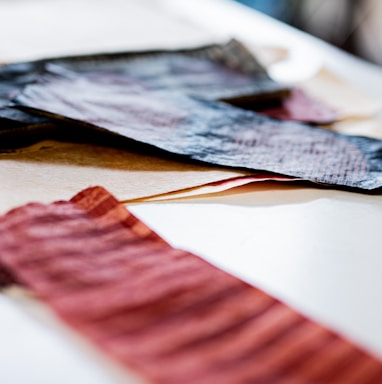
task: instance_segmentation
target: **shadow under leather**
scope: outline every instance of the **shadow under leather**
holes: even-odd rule
[[[72,126],[64,127],[49,131],[50,135],[42,141],[42,137],[38,136],[31,137],[31,142],[22,142],[30,146],[16,147],[0,150],[0,161],[3,159],[14,160],[33,163],[60,164],[85,167],[125,170],[158,172],[173,171],[202,171],[220,170],[237,171],[238,176],[254,174],[248,170],[241,170],[209,164],[189,159],[183,156],[170,153],[152,146],[119,136],[94,130],[88,130],[83,128],[74,130]]]

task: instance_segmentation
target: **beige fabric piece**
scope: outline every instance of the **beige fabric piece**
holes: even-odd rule
[[[375,115],[382,107],[382,101],[372,97],[364,93],[360,90],[349,84],[327,70],[328,69],[323,68],[312,78],[298,85],[312,96],[325,103],[339,112],[339,118],[368,117]]]
[[[338,77],[325,69],[322,69],[315,77],[299,85],[311,95],[321,100],[339,112],[339,120],[328,127],[337,132],[348,135],[360,135],[378,139],[382,139],[382,118],[379,116],[382,109],[382,101],[366,94],[352,85],[342,80]]]
[[[63,143],[51,141],[45,141],[31,147],[11,153],[0,154],[0,212],[4,212],[11,207],[20,205],[32,201],[49,202],[59,199],[68,199],[80,190],[92,185],[102,185],[113,193],[119,199],[123,201],[161,194],[240,176],[250,175],[250,172],[198,164],[184,163],[154,156],[130,152],[125,150],[82,143]]]
[[[365,136],[382,140],[382,121],[381,117],[372,117],[374,118],[355,119],[357,118],[350,119],[346,119],[342,121],[337,122],[331,126],[332,129],[340,133],[351,135],[358,135]]]

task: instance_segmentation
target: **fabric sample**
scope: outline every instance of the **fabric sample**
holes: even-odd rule
[[[179,93],[192,94],[206,99],[231,101],[239,104],[271,99],[278,100],[289,93],[289,87],[273,81],[249,50],[237,40],[232,40],[222,45],[213,45],[190,50],[129,53],[114,55],[98,55],[73,59],[59,59],[52,61],[56,66],[68,69],[78,74],[98,76],[96,74],[109,75],[118,75],[118,80],[122,77],[132,78],[139,82],[149,89],[173,91]],[[45,69],[49,71],[54,71],[51,61],[47,61]]]
[[[196,187],[172,192],[164,194],[160,194],[140,199],[136,199],[124,201],[126,203],[141,201],[158,201],[187,198],[197,196],[214,194],[257,182],[271,181],[276,182],[287,182],[298,181],[298,179],[274,175],[272,174],[264,174],[260,173],[246,176],[237,177],[210,183]]]
[[[107,146],[98,144],[78,143],[71,143],[52,141],[43,141],[33,146],[21,149],[11,153],[0,154],[0,180],[7,180],[1,185],[0,196],[0,212],[5,212],[11,207],[15,207],[33,201],[46,203],[60,199],[69,199],[80,190],[95,184],[101,184],[115,195],[120,200],[142,199],[146,197],[204,185],[213,182],[221,181],[237,177],[253,175],[253,172],[238,169],[218,167],[206,164],[185,162],[162,155],[133,150],[122,143],[118,148],[114,145]]]
[[[323,103],[308,95],[307,93],[300,89],[297,88],[292,91],[290,95],[281,101],[280,105],[272,107],[256,110],[260,113],[270,117],[285,120],[297,121],[315,124],[327,124],[332,123],[338,119],[339,113],[332,108],[328,107]]]
[[[81,192],[69,202],[62,201],[47,205],[34,203],[12,210],[0,219],[0,264],[12,272],[19,282],[31,290],[55,310],[62,319],[124,365],[135,370],[154,383],[312,383],[380,383],[382,379],[382,365],[379,360],[336,334],[299,314],[278,300],[215,267],[189,252],[173,248],[128,211],[104,189],[96,187]]]
[[[365,189],[374,189],[382,186],[382,141],[363,137],[352,137],[294,122],[282,122],[220,102],[212,101],[167,91],[149,90],[143,85],[133,79],[114,77],[95,77],[91,80],[71,73],[64,76],[54,75],[45,75],[40,78],[40,83],[26,87],[16,100],[19,104],[32,110],[38,110],[52,117],[74,121],[156,147],[187,158],[213,164],[275,173],[320,183]]]
[[[47,70],[53,71],[56,65],[84,75],[99,72],[110,75],[115,74],[132,77],[145,84],[149,88],[174,90],[180,92],[192,93],[208,99],[233,99],[237,102],[253,102],[263,99],[278,99],[288,93],[288,88],[271,80],[264,69],[244,45],[234,39],[229,42],[221,45],[217,44],[193,49],[145,51],[141,52],[123,52],[111,54],[101,54],[55,58],[0,66],[0,119],[3,123],[7,122],[20,123],[26,126],[30,126],[28,131],[32,131],[42,124],[47,124],[46,119],[26,112],[12,110],[10,99],[26,85],[34,83],[40,74]]]
[[[327,105],[337,111],[340,119],[347,118],[366,118],[374,116],[381,111],[382,105],[380,98],[368,94],[353,85],[348,83],[324,67],[312,78],[301,83],[299,86],[313,97],[324,102]]]

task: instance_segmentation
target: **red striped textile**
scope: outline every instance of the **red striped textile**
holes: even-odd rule
[[[301,315],[286,305],[258,289],[247,284],[188,252],[173,248],[129,212],[112,196],[102,188],[94,187],[81,192],[69,202],[59,202],[48,205],[30,204],[11,211],[0,219],[0,262],[4,269],[11,271],[16,279],[50,305],[63,320],[125,366],[135,370],[153,383],[217,383],[221,384],[246,383],[382,383],[382,364],[378,359],[336,334]]]

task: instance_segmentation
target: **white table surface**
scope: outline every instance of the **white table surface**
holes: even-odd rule
[[[382,218],[382,197],[319,188],[265,183],[240,188],[214,197],[200,197],[179,202],[132,204],[129,209],[175,246],[188,249],[284,301],[306,315],[323,323],[382,357],[382,311],[379,300],[382,293],[382,261],[380,225]],[[0,61],[19,60],[85,51],[187,46],[234,36],[251,43],[287,47],[291,53],[289,64],[273,69],[275,75],[286,79],[296,76],[295,66],[299,66],[298,76],[307,76],[323,65],[382,100],[382,71],[336,50],[319,41],[228,0],[118,0],[96,1],[0,0],[0,36],[6,37],[6,43],[0,46]],[[16,289],[0,294],[0,384],[94,384],[139,383],[139,379],[126,373],[56,321],[46,308]]]

